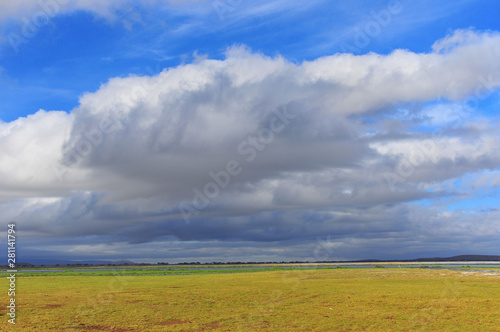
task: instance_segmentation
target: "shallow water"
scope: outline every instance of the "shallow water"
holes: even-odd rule
[[[350,263],[336,263],[320,265],[300,265],[296,266],[288,265],[283,266],[279,265],[261,266],[221,266],[213,267],[209,266],[203,267],[179,267],[181,266],[142,268],[96,268],[78,269],[72,268],[52,270],[18,270],[18,272],[29,273],[48,273],[53,272],[76,271],[87,272],[104,271],[149,270],[164,270],[168,271],[183,270],[223,270],[260,269],[281,268],[285,269],[298,268],[310,269],[319,268],[335,268],[339,267],[352,268],[373,268],[377,267],[390,268],[414,268],[443,269],[476,272],[500,273],[500,271],[490,270],[481,270],[473,268],[500,268],[500,263],[492,262],[417,262],[419,263],[411,262],[413,263],[391,264]],[[6,271],[0,271],[0,273],[10,273]],[[467,266],[468,268],[463,268]]]

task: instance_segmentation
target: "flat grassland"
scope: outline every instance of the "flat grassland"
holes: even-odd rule
[[[477,272],[404,268],[343,268],[266,271],[247,271],[219,273],[197,273],[186,275],[137,275],[116,271],[111,275],[56,275],[34,276],[20,275],[16,281],[16,327],[8,323],[6,313],[8,282],[4,277],[0,283],[2,293],[0,305],[0,330],[37,331],[290,331],[500,331],[500,274]]]

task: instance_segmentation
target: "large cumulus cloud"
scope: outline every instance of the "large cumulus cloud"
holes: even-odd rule
[[[247,241],[251,243],[286,243],[296,249],[322,235],[331,234],[338,248],[345,247],[345,256],[353,256],[353,243],[359,243],[363,250],[388,237],[408,240],[420,236],[420,246],[432,238],[415,218],[424,209],[405,203],[456,194],[439,185],[469,173],[495,172],[499,164],[498,122],[474,117],[441,117],[442,113],[465,108],[473,113],[476,101],[494,93],[500,84],[500,34],[459,31],[435,43],[431,53],[419,54],[399,49],[388,55],[369,54],[365,55],[339,54],[297,64],[280,57],[268,57],[239,46],[229,49],[224,60],[207,60],[164,70],[156,76],[113,78],[96,92],[82,95],[79,106],[70,112],[43,111],[0,126],[0,174],[2,178],[0,210],[4,216],[23,223],[26,230],[37,236],[98,236],[105,240],[144,243],[168,238],[179,241],[219,241]],[[442,244],[453,238],[453,222],[466,230],[476,217],[469,216],[451,220],[437,210],[431,219],[443,234]],[[499,236],[491,215],[487,217],[490,233],[478,232],[469,236]],[[441,132],[411,130],[414,125],[435,126],[438,122]],[[182,206],[192,208],[189,223],[183,217]],[[228,173],[229,162],[238,170],[226,177],[219,175]],[[201,202],[197,193],[201,193],[208,202]],[[405,169],[409,160],[412,171]],[[381,246],[390,247],[386,240]]]

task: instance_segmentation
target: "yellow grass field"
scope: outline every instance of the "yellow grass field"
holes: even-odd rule
[[[317,270],[159,276],[61,276],[19,277],[16,286],[17,315],[15,327],[8,323],[6,313],[8,283],[5,277],[0,283],[2,294],[0,330],[33,331],[329,331],[500,331],[500,275],[490,273],[400,268],[365,269],[325,269]]]

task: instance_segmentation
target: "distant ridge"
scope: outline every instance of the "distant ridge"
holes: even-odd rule
[[[500,255],[457,255],[459,256],[445,257],[417,258],[416,259],[400,260],[386,260],[368,259],[352,261],[353,262],[374,262],[372,263],[381,262],[442,262],[465,261],[500,261]]]
[[[408,261],[500,261],[500,256],[498,255],[458,255],[460,256],[455,256],[444,258],[439,257],[431,258],[421,258],[410,260]]]
[[[113,264],[118,265],[136,265],[138,264],[130,260],[122,259],[120,260],[118,260],[113,263]]]

